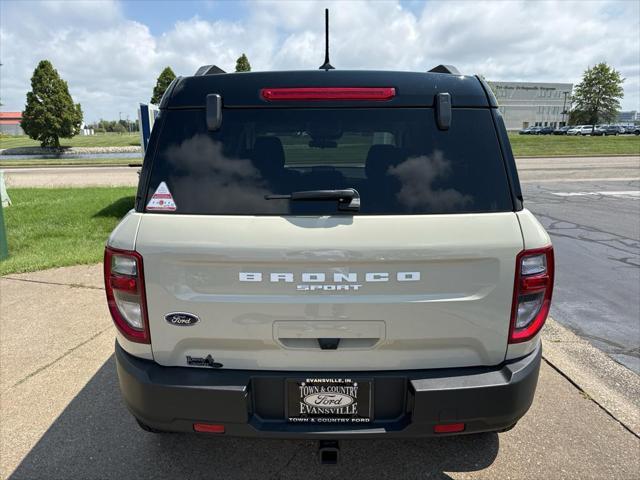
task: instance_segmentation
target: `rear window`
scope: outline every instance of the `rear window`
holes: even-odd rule
[[[486,109],[454,109],[451,129],[443,131],[437,129],[432,108],[300,109],[266,108],[224,109],[221,129],[215,132],[207,131],[204,110],[165,110],[144,206],[148,204],[159,185],[164,181],[173,197],[177,214],[252,215],[330,215],[339,213],[336,201],[300,201],[265,199],[267,195],[284,195],[299,191],[354,188],[362,199],[359,214],[429,214],[499,212],[513,210],[506,173],[490,111]]]

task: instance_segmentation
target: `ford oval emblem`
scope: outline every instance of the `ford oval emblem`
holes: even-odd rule
[[[345,407],[354,403],[355,399],[349,395],[338,393],[330,393],[327,392],[323,393],[316,393],[305,396],[303,402],[308,405],[314,407],[329,408],[331,409]]]
[[[199,317],[195,315],[190,313],[180,312],[173,312],[165,315],[165,319],[169,324],[177,326],[191,326],[199,322]]]

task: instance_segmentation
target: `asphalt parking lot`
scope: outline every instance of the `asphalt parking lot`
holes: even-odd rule
[[[557,320],[640,375],[640,251],[640,180],[620,180],[615,181],[586,181],[570,183],[528,183],[523,185],[525,204],[536,216],[552,237],[556,258],[556,285],[551,315]]]

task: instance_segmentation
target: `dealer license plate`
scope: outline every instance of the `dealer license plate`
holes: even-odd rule
[[[331,378],[305,378],[303,379],[288,379],[286,383],[287,405],[286,415],[289,422],[300,423],[371,423],[373,403],[373,387],[371,379]]]

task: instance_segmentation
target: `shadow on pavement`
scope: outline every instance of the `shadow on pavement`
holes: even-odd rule
[[[121,218],[130,210],[134,207],[135,200],[135,196],[127,196],[119,199],[104,208],[96,213],[93,217],[106,217]]]
[[[356,478],[451,478],[443,472],[471,472],[483,469],[492,464],[498,453],[499,442],[497,433],[450,438],[415,440],[359,440],[342,442],[340,466],[320,466],[317,462],[317,444],[312,441],[267,440],[224,438],[208,438],[203,436],[176,434],[155,435],[140,430],[122,402],[118,386],[113,355],[70,403],[17,468],[10,479],[106,479],[151,478],[155,479],[246,478],[325,478],[333,477]]]

